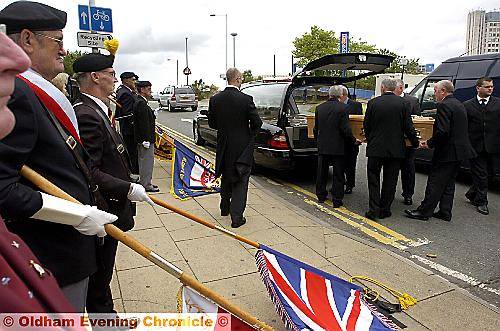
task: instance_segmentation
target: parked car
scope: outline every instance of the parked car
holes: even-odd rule
[[[434,98],[434,85],[439,81],[444,79],[451,80],[455,86],[455,90],[454,94],[457,99],[463,102],[476,96],[477,93],[475,84],[478,79],[484,76],[492,77],[495,88],[493,92],[493,96],[500,97],[500,53],[480,55],[457,57],[446,60],[425,78],[409,93],[419,99],[423,116],[436,117],[436,102]],[[416,162],[424,164],[430,164],[432,159],[433,151],[428,149],[418,149],[416,153]],[[463,170],[468,170],[469,166],[468,162],[463,162],[462,166]]]
[[[188,86],[182,86],[178,87],[172,86],[167,86],[163,91],[159,92],[159,101],[160,107],[166,107],[169,112],[179,109],[183,110],[188,108],[192,111],[196,111],[198,107],[198,100],[196,95],[192,87]]]
[[[389,67],[394,58],[386,55],[363,53],[348,53],[328,55],[311,62],[305,66],[303,70],[292,77],[291,82],[253,83],[242,86],[241,91],[251,96],[263,121],[263,125],[255,140],[254,157],[257,165],[278,169],[288,169],[293,168],[298,160],[317,156],[317,145],[315,139],[308,138],[306,114],[314,113],[317,104],[328,99],[328,88],[333,85],[351,82],[361,78],[380,73]],[[205,143],[216,144],[217,131],[209,127],[207,118],[208,110],[202,109],[193,122],[193,136],[196,144],[201,145]],[[349,77],[341,77],[342,70],[353,70],[355,74]],[[317,71],[331,74],[320,76],[313,75]]]

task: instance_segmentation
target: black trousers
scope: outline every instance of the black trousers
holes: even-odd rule
[[[403,198],[412,198],[414,194],[415,184],[415,148],[406,148],[405,153],[405,157],[402,163],[401,170],[402,194]]]
[[[403,159],[395,158],[369,157],[368,156],[367,171],[369,198],[369,211],[376,216],[381,216],[382,214],[390,212],[392,203],[395,195],[400,167]],[[383,168],[382,189],[380,186],[380,174]]]
[[[88,313],[115,313],[110,286],[110,284],[112,277],[118,243],[118,241],[108,235],[104,239],[104,243],[102,246],[98,246],[98,270],[93,274],[89,278],[86,307]]]
[[[418,209],[424,216],[431,217],[439,203],[439,210],[445,215],[451,217],[455,188],[455,181],[460,167],[461,161],[456,161],[454,162],[440,162],[433,165],[428,177],[424,199]]]
[[[137,174],[139,174],[138,157],[137,145],[135,137],[133,134],[123,134],[122,137],[126,148],[130,158],[131,168],[132,173]]]
[[[318,154],[318,162],[316,178],[316,194],[319,200],[326,200],[328,193],[326,188],[329,172],[329,166],[333,165],[333,181],[331,189],[332,199],[334,204],[342,203],[344,195],[344,156],[341,156]]]
[[[345,185],[348,187],[355,187],[355,178],[357,162],[357,158],[359,153],[359,145],[348,143],[345,146],[345,173],[346,181]]]
[[[228,170],[229,171],[222,170],[221,187],[220,196],[221,194],[221,199],[220,206],[221,210],[229,210],[231,217],[233,223],[242,221],[244,211],[246,207],[248,187],[251,170],[250,166],[237,178],[235,178],[234,171]]]
[[[488,185],[488,181],[489,173],[494,173],[497,171],[496,167],[499,159],[499,155],[494,154],[490,154],[485,151],[481,151],[476,158],[470,160],[471,171],[473,184],[466,194],[466,196],[471,198],[472,202],[476,205],[487,205],[488,203],[487,197]]]

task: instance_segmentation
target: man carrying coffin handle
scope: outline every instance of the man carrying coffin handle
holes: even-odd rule
[[[424,199],[416,210],[405,210],[406,215],[410,218],[426,221],[432,216],[447,221],[451,221],[455,187],[455,181],[461,162],[476,156],[469,140],[468,132],[467,113],[462,103],[453,96],[454,87],[451,81],[441,80],[434,85],[434,92],[437,103],[437,111],[433,129],[433,136],[428,140],[420,143],[421,148],[433,148],[432,168],[428,176]],[[439,203],[439,211],[435,211]]]
[[[131,182],[130,161],[122,140],[112,125],[108,115],[112,113],[108,107],[109,97],[113,92],[116,79],[113,66],[115,49],[107,48],[114,53],[107,55],[96,53],[87,54],[79,58],[74,62],[73,67],[80,89],[80,96],[74,105],[82,140],[85,148],[89,154],[96,169],[93,174],[94,180],[99,187],[107,206],[105,210],[118,216],[118,220],[114,224],[123,231],[127,231],[133,228],[134,224],[135,206],[131,201],[145,201],[153,205],[143,186]],[[118,243],[117,239],[107,236],[104,241],[104,245],[98,247],[98,258],[99,262],[97,272],[90,276],[87,301],[87,313],[114,313],[110,284],[112,277]],[[106,41],[106,46],[119,43],[116,40]]]
[[[5,219],[8,229],[21,237],[34,252],[42,264],[54,274],[65,295],[78,312],[84,312],[89,276],[97,270],[96,257],[97,236],[105,236],[104,224],[115,221],[117,217],[91,206],[95,202],[93,194],[98,188],[92,183],[90,171],[87,165],[88,158],[81,144],[75,113],[70,103],[63,93],[50,83],[51,79],[64,70],[63,57],[66,53],[63,47],[63,29],[66,23],[66,13],[46,5],[28,1],[18,1],[10,4],[0,11],[0,24],[7,24],[7,34],[31,59],[31,67],[16,78],[14,91],[7,105],[14,115],[16,124],[12,132],[0,141],[0,214]],[[34,185],[20,176],[20,171],[23,165],[31,167],[84,205],[79,205],[38,192]]]

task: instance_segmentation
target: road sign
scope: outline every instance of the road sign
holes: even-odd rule
[[[340,35],[340,48],[339,52],[342,53],[348,53],[349,51],[349,32],[341,32]]]
[[[112,16],[112,10],[109,8],[95,7],[91,7],[89,12],[89,6],[83,5],[78,5],[79,25],[81,30],[113,33]]]
[[[186,75],[190,75],[191,73],[191,71],[189,67],[185,67],[187,68],[184,68],[183,73]]]
[[[90,33],[82,32],[78,32],[77,34],[78,46],[81,47],[101,48],[105,48],[104,45],[104,41],[112,39],[112,35],[108,34]]]
[[[425,64],[425,72],[428,73],[432,72],[434,69],[434,64]]]

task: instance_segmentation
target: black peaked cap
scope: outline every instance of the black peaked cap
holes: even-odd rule
[[[29,1],[18,1],[10,4],[0,11],[0,24],[5,24],[7,27],[7,34],[12,34],[21,32],[23,29],[27,29],[37,31],[44,31],[61,30],[66,26],[67,18],[67,13],[57,9],[41,3]]]
[[[104,69],[113,67],[114,59],[114,55],[105,55],[98,53],[89,53],[91,54],[86,54],[82,56],[75,60],[73,64],[73,70],[75,73],[84,72],[93,72],[100,71]]]
[[[137,87],[145,87],[152,86],[151,82],[149,81],[137,81],[136,84]]]
[[[126,79],[135,77],[136,81],[137,80],[140,78],[133,72],[123,72],[120,76],[121,79]]]

